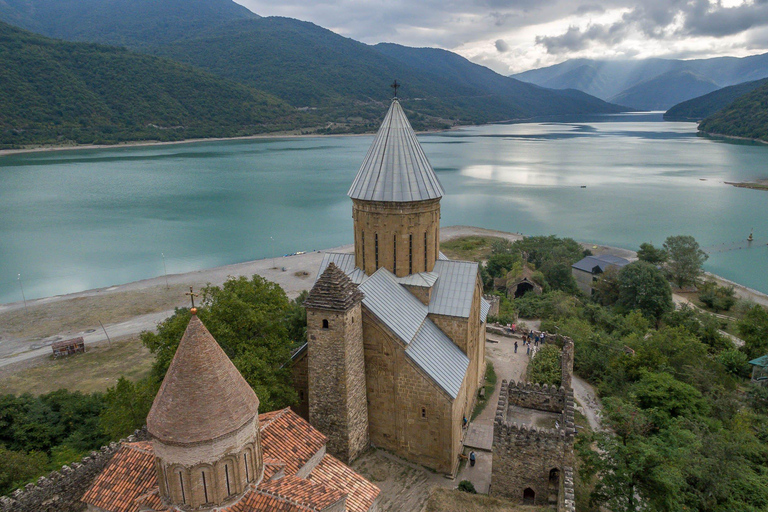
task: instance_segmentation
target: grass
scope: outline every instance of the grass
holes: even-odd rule
[[[189,284],[171,285],[171,287],[159,286],[146,289],[102,294],[30,305],[27,313],[23,308],[0,314],[0,335],[23,338],[40,339],[66,331],[78,332],[90,328],[99,328],[99,320],[106,324],[125,321],[140,315],[169,310],[177,306],[184,297],[184,292],[189,290]]]
[[[496,498],[478,494],[470,494],[456,490],[452,490],[434,487],[424,508],[424,512],[554,512],[553,508],[546,506],[534,506],[520,505]]]
[[[149,374],[154,357],[141,343],[138,337],[130,337],[126,339],[113,341],[111,345],[88,346],[86,353],[55,359],[52,356],[39,365],[17,371],[0,379],[0,394],[17,394],[28,393],[38,395],[64,388],[73,391],[80,391],[84,393],[101,392],[114,385],[120,376],[136,381]]]
[[[485,391],[485,399],[479,397],[472,414],[471,419],[472,420],[476,419],[483,411],[492,397],[497,380],[497,376],[493,364],[487,360],[486,364],[485,381],[484,385]]]
[[[465,236],[449,240],[440,244],[440,248],[443,253],[450,258],[468,261],[482,261],[487,259],[491,254],[492,243],[496,241],[503,241],[503,238],[490,236],[485,237],[481,236]]]

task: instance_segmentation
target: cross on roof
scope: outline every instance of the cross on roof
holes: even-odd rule
[[[396,99],[397,95],[397,89],[401,86],[396,79],[395,79],[393,83],[389,86],[394,89],[394,96]]]
[[[199,294],[193,292],[193,288],[194,287],[190,286],[190,291],[185,293],[185,295],[189,296],[191,300],[191,308],[193,309],[195,308],[194,299],[195,297],[199,297]]]

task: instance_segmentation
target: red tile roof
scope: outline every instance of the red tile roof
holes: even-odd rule
[[[271,413],[267,419],[264,414],[259,416],[264,457],[281,460],[286,464],[285,473],[291,475],[296,474],[327,442],[327,438],[289,408],[281,410],[278,414]]]
[[[156,474],[154,464],[154,456],[150,442],[125,443],[113,457],[91,487],[83,496],[82,501],[111,512],[136,512],[140,510],[137,501],[138,497],[157,487]]]
[[[321,462],[316,466],[308,477],[310,481],[335,488],[347,495],[346,506],[348,512],[368,512],[380,493],[380,489],[368,481],[349,467],[331,455],[325,455]]]
[[[328,439],[288,408],[260,415],[260,420],[265,469],[264,478],[257,488],[249,491],[236,503],[218,510],[222,512],[310,512],[322,510],[346,498],[346,507],[349,512],[367,512],[381,491],[331,455],[326,455],[305,480],[294,475],[323,447]],[[176,510],[162,505],[156,480],[153,449],[150,442],[124,443],[81,500],[110,512],[137,512],[141,510],[163,511]],[[286,475],[277,478],[282,469]]]

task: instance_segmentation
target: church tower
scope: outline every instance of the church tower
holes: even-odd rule
[[[210,510],[235,502],[253,485],[257,484],[263,476],[263,460],[258,415],[259,399],[197,316],[193,307],[193,315],[183,336],[147,418],[147,425],[155,455],[155,467],[160,494],[165,504],[184,510]]]
[[[397,99],[395,97],[348,193],[353,202],[355,265],[369,275],[383,266],[399,277],[421,272],[432,272],[439,253],[440,200],[444,191]]]
[[[369,442],[362,317],[362,306],[363,294],[341,269],[331,262],[316,282],[304,303],[307,313],[307,342],[309,422],[328,437],[327,450],[347,464],[358,457],[368,446]]]

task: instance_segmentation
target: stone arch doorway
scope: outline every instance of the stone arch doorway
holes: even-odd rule
[[[552,468],[549,473],[549,489],[557,489],[559,485],[560,473],[559,468]]]
[[[523,492],[523,503],[526,504],[530,505],[534,504],[535,500],[535,492],[530,488],[526,488]]]
[[[523,281],[516,286],[514,292],[514,298],[520,298],[528,292],[534,290],[534,286],[530,283],[526,281]]]

